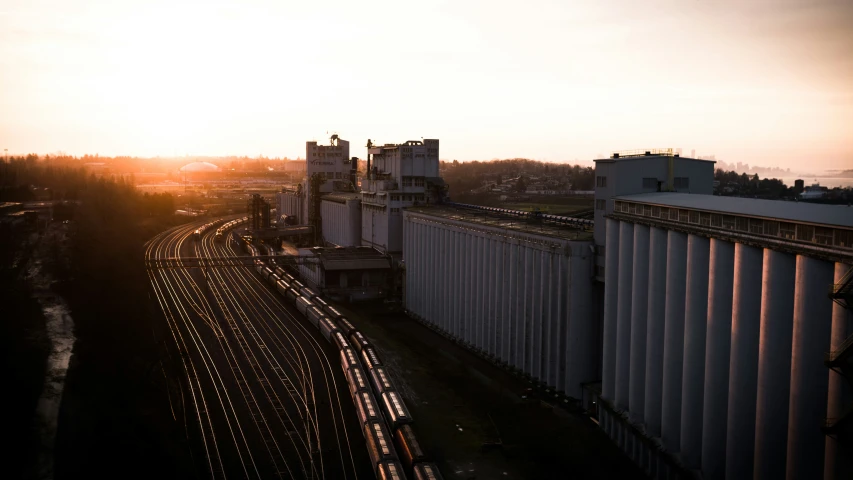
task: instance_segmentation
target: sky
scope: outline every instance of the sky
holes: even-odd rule
[[[523,157],[555,162],[585,161],[628,149],[677,148],[731,162],[809,170],[853,168],[853,0],[717,0],[646,0],[406,1],[202,0],[0,0],[0,147],[14,154],[24,152],[147,156],[196,155],[304,156],[306,140],[326,141],[328,131],[350,141],[352,155],[363,156],[365,142],[395,143],[422,138],[440,138],[440,158],[464,160]]]

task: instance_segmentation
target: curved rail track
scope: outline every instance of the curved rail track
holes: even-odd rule
[[[171,332],[170,351],[177,352],[176,360],[183,374],[179,377],[182,420],[186,423],[188,435],[202,458],[196,462],[203,478],[262,478],[349,479],[373,477],[364,441],[344,377],[337,365],[337,356],[301,314],[285,303],[246,266],[236,262],[229,266],[213,268],[196,267],[160,268],[159,260],[184,256],[203,257],[237,255],[236,245],[229,238],[223,243],[214,242],[214,232],[210,228],[194,241],[193,232],[205,222],[195,222],[163,232],[147,243],[146,252],[151,288]]]

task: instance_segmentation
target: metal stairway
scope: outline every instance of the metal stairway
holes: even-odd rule
[[[850,334],[835,350],[825,353],[824,364],[828,367],[844,377],[851,388],[853,388],[853,334]],[[823,429],[824,433],[839,438],[849,439],[853,438],[853,404],[847,406],[840,416],[826,419]],[[838,283],[830,286],[829,298],[849,311],[853,313],[853,266]]]

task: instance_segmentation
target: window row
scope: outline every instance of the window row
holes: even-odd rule
[[[785,239],[802,241],[821,245],[848,248],[853,248],[853,230],[815,226],[782,221],[761,219],[735,215],[697,211],[697,210],[655,206],[630,202],[616,201],[614,208],[615,212],[702,226]],[[595,208],[600,209],[597,200]]]

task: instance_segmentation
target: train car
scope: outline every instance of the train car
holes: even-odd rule
[[[379,366],[370,369],[371,382],[377,394],[381,396],[384,393],[394,388],[391,382],[390,377],[384,367]]]
[[[272,269],[271,269],[263,264],[263,262],[259,263],[262,267],[261,271],[260,272],[262,276],[265,280],[268,280],[270,275],[273,273]]]
[[[373,347],[366,347],[361,350],[361,357],[364,363],[364,365],[367,369],[371,369],[378,365],[382,365],[381,361],[378,355],[375,351]]]
[[[400,463],[392,460],[386,460],[379,463],[377,467],[377,480],[407,480],[403,473],[403,469]]]
[[[304,287],[300,290],[300,294],[308,299],[314,301],[312,300],[320,295],[315,291],[309,287]]]
[[[300,299],[298,291],[296,289],[292,288],[292,284],[288,289],[285,297],[288,302],[294,305],[299,297]]]
[[[279,280],[276,284],[276,289],[282,296],[286,296],[289,287],[287,283],[283,280]]]
[[[287,274],[286,273],[283,267],[279,266],[277,266],[274,271],[280,278],[285,278],[283,277]]]
[[[264,264],[258,260],[256,260],[255,263],[255,268],[258,273],[262,275],[264,274],[264,269],[266,268]]]
[[[351,333],[348,337],[353,348],[355,348],[358,352],[362,352],[363,349],[371,346],[370,342],[366,338],[361,332],[356,330]]]
[[[349,344],[345,336],[340,332],[342,331],[337,331],[332,335],[332,339],[334,344],[339,350],[343,350],[345,348],[350,348]]]
[[[401,426],[413,422],[411,415],[398,392],[390,390],[382,394],[382,401],[383,411],[386,415],[386,419],[391,428],[395,430]]]
[[[299,291],[306,287],[303,283],[298,280],[294,279],[291,283],[291,287]]]
[[[370,392],[366,391],[361,391],[354,394],[353,399],[362,429],[363,427],[373,422],[382,422],[381,412],[374,398]]]
[[[341,330],[343,334],[347,336],[357,329],[344,317],[340,317],[334,320],[335,322]],[[326,311],[328,318],[332,318]]]
[[[384,424],[378,421],[373,421],[364,426],[365,437],[369,454],[375,471],[377,471],[380,462],[389,461],[397,461],[396,453],[392,445],[392,441],[388,432]]]
[[[356,396],[362,392],[370,393],[370,387],[367,382],[366,375],[360,367],[351,367],[347,373],[347,380],[351,394],[354,398],[354,402],[356,400]],[[376,413],[377,419],[380,414],[378,407],[374,400],[373,404],[376,408]]]
[[[326,312],[328,316],[334,320],[337,320],[344,317],[343,314],[334,307],[330,305],[328,305],[325,309]]]
[[[280,277],[273,272],[273,273],[270,274],[268,278],[268,281],[273,284],[277,284],[280,279]]]
[[[356,354],[351,347],[345,347],[341,349],[340,357],[341,355],[341,363],[343,371],[346,372],[353,366],[360,367]]]
[[[340,331],[335,323],[330,319],[324,315],[319,323],[319,328],[321,333],[330,343],[334,343],[332,337],[335,333]]]
[[[413,471],[414,480],[444,480],[444,477],[443,477],[435,464],[426,462],[415,464]]]
[[[307,307],[304,313],[306,317],[311,323],[315,328],[319,328],[320,320],[326,318],[321,310],[315,306],[312,305]],[[305,297],[300,297],[297,302],[297,308],[299,308],[299,299],[304,301]]]
[[[329,305],[322,297],[318,296],[312,299],[312,301],[320,308],[325,312]]]
[[[300,296],[296,298],[295,303],[297,310],[304,315],[307,315],[307,308],[314,306],[310,301],[310,300],[304,297]]]
[[[286,272],[284,274],[284,278],[291,284],[295,281],[295,277],[292,275]]]
[[[397,428],[394,434],[394,442],[398,455],[400,461],[407,469],[411,469],[415,463],[421,462],[427,460],[427,456],[420,446],[410,425],[405,424]]]

